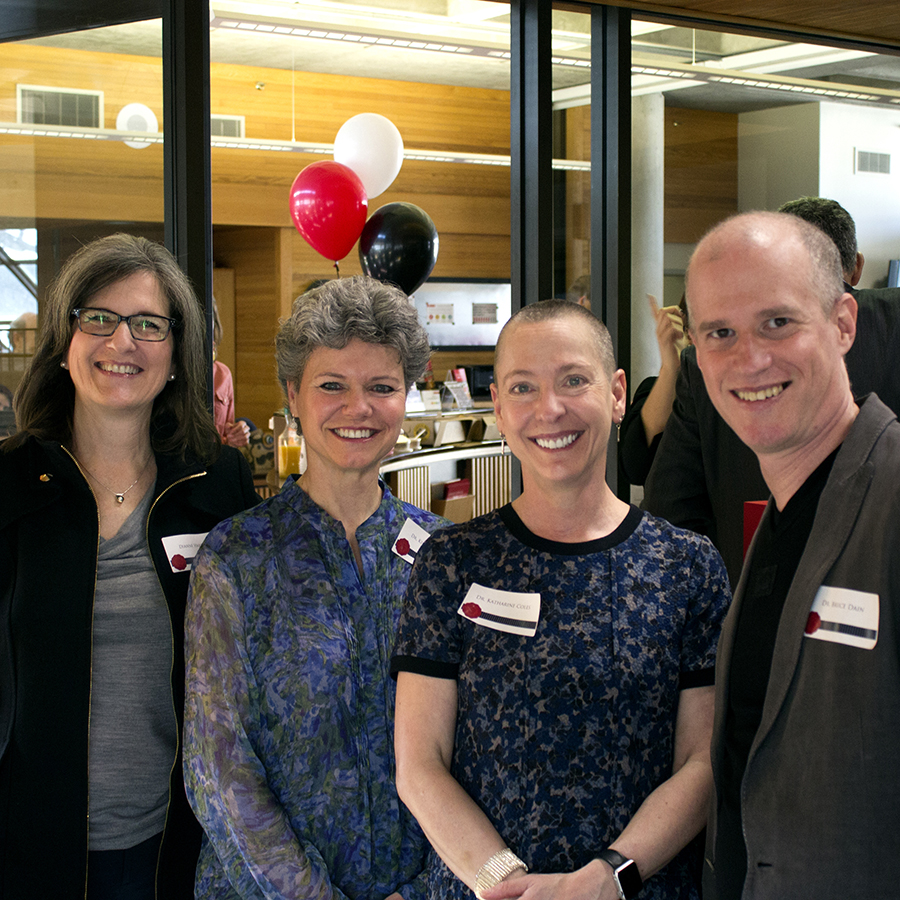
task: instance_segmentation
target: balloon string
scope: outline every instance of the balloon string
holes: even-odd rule
[[[336,278],[340,278],[339,264],[339,260],[334,262],[334,267],[336,271]]]

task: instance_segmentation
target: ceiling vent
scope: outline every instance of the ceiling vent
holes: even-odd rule
[[[103,113],[103,92],[19,84],[17,88],[17,119],[19,123],[54,125],[101,128]]]
[[[241,138],[245,137],[245,117],[242,115],[227,115],[211,114],[210,128],[211,136]]]
[[[890,154],[877,152],[865,151],[856,149],[855,173],[869,173],[890,175]]]

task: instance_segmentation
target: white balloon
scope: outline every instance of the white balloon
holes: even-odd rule
[[[361,179],[368,199],[378,196],[388,188],[399,173],[403,159],[403,142],[399,131],[391,121],[382,115],[371,113],[363,113],[352,117],[343,124],[336,135],[333,156],[335,161],[347,166]]]

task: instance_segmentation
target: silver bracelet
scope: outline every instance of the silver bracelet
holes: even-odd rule
[[[527,873],[528,869],[524,862],[517,857],[512,851],[507,848],[491,856],[480,868],[476,877],[474,892],[477,900],[484,900],[482,893],[498,884],[516,869],[521,868]]]

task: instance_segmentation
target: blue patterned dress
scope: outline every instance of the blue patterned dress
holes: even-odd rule
[[[397,890],[408,900],[423,896],[423,871],[427,842],[395,792],[393,738],[394,688],[388,672],[389,657],[411,565],[391,550],[408,517],[430,533],[448,522],[393,498],[386,486],[380,508],[356,531],[365,571],[362,581],[342,525],[314,504],[293,479],[276,496],[211,530],[194,562],[186,624],[187,682],[184,764],[188,798],[205,831],[196,880],[196,898],[362,898],[380,900]]]
[[[730,595],[722,560],[708,539],[683,531],[632,507],[622,524],[608,537],[583,543],[559,543],[540,538],[526,528],[510,505],[432,538],[422,549],[414,569],[391,669],[458,680],[458,712],[451,772],[488,817],[507,845],[537,873],[570,872],[588,863],[619,835],[645,798],[671,775],[679,691],[712,684],[717,638]],[[484,628],[457,612],[471,584],[517,593],[541,593],[540,613],[534,638]],[[695,898],[697,894],[684,853],[646,883],[640,898]],[[432,853],[427,896],[442,900],[471,900],[471,891]]]

